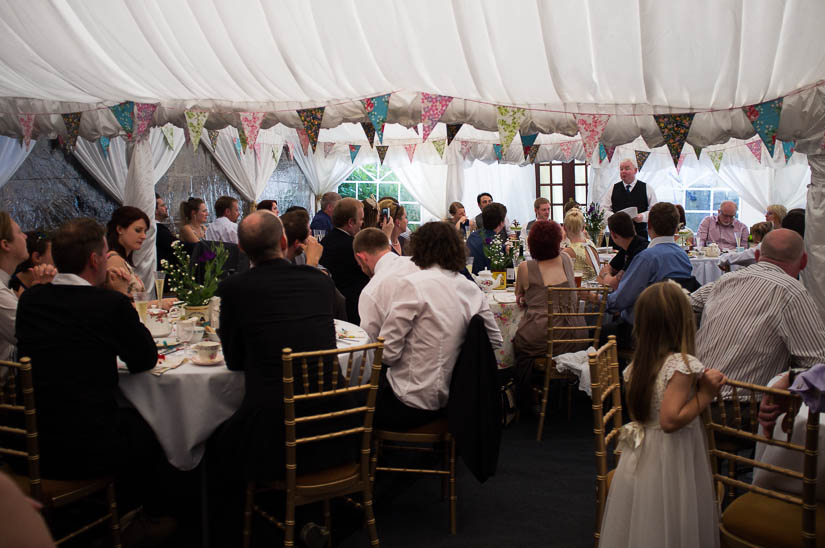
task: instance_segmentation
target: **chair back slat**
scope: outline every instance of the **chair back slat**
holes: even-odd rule
[[[553,345],[565,343],[590,343],[594,347],[598,344],[605,307],[608,288],[604,286],[589,288],[548,287],[547,306],[547,355],[548,363],[556,353]],[[582,325],[557,325],[556,318],[582,318]],[[577,332],[588,333],[585,337],[580,336],[572,338],[566,335]]]
[[[5,394],[5,403],[0,406],[0,431],[8,435],[8,438],[0,437],[0,453],[15,458],[26,458],[28,467],[28,475],[31,497],[42,502],[42,489],[39,464],[40,460],[35,401],[32,377],[32,366],[29,358],[24,357],[18,362],[0,361],[0,367],[7,368],[6,375],[0,378],[0,394]],[[20,445],[12,447],[6,445],[6,438],[10,442],[20,438]],[[22,404],[17,403],[22,398]]]

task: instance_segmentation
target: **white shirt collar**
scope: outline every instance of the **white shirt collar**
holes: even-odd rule
[[[632,191],[635,186],[635,185],[637,181],[635,177],[634,179],[630,184],[630,190]],[[621,184],[626,188],[628,184],[623,181],[621,181]]]
[[[648,248],[654,247],[655,245],[669,243],[675,243],[673,236],[661,236],[652,239],[649,244]]]
[[[8,287],[9,282],[11,278],[11,275],[4,270],[0,268],[0,283],[1,281],[3,286]]]
[[[390,268],[395,259],[399,257],[392,252],[393,251],[389,251],[379,258],[375,265],[374,270],[374,275],[377,275],[378,273],[386,268]]]
[[[75,274],[67,273],[58,273],[54,278],[51,283],[55,285],[80,286],[92,286],[89,282],[83,278]]]

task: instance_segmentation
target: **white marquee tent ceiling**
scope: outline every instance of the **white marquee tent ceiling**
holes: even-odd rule
[[[469,123],[481,130],[496,130],[495,104],[530,107],[522,131],[574,135],[578,132],[571,113],[613,113],[602,141],[608,144],[628,143],[640,135],[653,147],[663,142],[650,113],[698,111],[688,141],[701,146],[754,135],[751,124],[738,107],[786,96],[778,138],[797,141],[797,151],[818,150],[825,127],[825,88],[816,86],[825,76],[825,35],[821,32],[825,3],[818,0],[583,0],[579,1],[421,0],[283,0],[50,0],[0,0],[0,134],[20,135],[17,113],[37,113],[35,134],[54,136],[65,132],[59,113],[84,111],[80,132],[87,138],[119,134],[120,128],[106,107],[127,100],[160,104],[154,122],[183,125],[183,109],[210,110],[207,128],[237,125],[239,111],[265,111],[264,128],[280,123],[300,127],[295,109],[326,105],[323,127],[330,128],[345,122],[367,121],[359,99],[392,92],[388,121],[410,126],[420,121],[419,91],[455,97],[441,121]]]

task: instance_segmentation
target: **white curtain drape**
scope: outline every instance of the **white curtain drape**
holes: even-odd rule
[[[260,153],[256,152],[250,148],[238,154],[235,147],[235,139],[239,139],[239,132],[233,127],[229,126],[219,131],[217,146],[213,148],[211,141],[205,131],[202,136],[200,145],[205,147],[213,156],[230,182],[238,191],[243,199],[254,204],[257,203],[277,165],[277,160],[273,155],[273,149],[280,156],[283,139],[274,133],[268,134],[262,130],[259,134],[257,141],[260,146]]]
[[[802,280],[808,291],[819,306],[820,315],[825,319],[825,153],[806,156],[811,170],[811,183],[808,188],[807,197],[805,232],[805,242],[808,255],[808,265],[802,272]]]
[[[120,205],[124,205],[128,168],[126,157],[126,141],[121,137],[111,138],[107,154],[105,156],[98,141],[91,142],[79,136],[72,153],[108,194]]]
[[[489,192],[493,197],[494,201],[505,204],[507,208],[507,216],[511,222],[518,220],[520,224],[524,225],[534,218],[533,204],[535,193],[535,166],[519,166],[503,164],[494,164],[486,165],[476,160],[472,166],[464,170],[464,189],[461,201],[464,206],[468,217],[472,218],[481,213],[476,201],[477,195],[482,192]]]
[[[168,146],[160,128],[152,128],[150,131],[149,141],[151,149],[153,169],[154,185],[166,173],[185,145],[185,134],[183,129],[175,126],[169,126],[173,128],[173,138],[174,148]]]
[[[0,137],[0,188],[5,185],[19,168],[28,156],[35,145],[35,141],[30,142],[28,150],[19,140],[8,137]]]
[[[443,162],[433,147],[422,146],[417,148],[415,152],[414,161],[410,163],[409,156],[403,147],[397,147],[388,149],[383,165],[390,168],[398,177],[400,181],[422,207],[421,221],[440,220],[446,216],[448,205],[446,195],[449,166]]]
[[[154,187],[156,180],[154,174],[152,147],[148,139],[142,139],[135,143],[129,143],[130,152],[129,163],[124,199],[124,204],[137,207],[147,214],[150,220],[154,219],[155,201],[155,194]],[[141,247],[132,257],[135,269],[138,275],[142,280],[147,290],[151,290],[154,284],[156,264],[156,231],[152,222],[153,225]]]
[[[293,146],[293,158],[304,175],[315,197],[314,209],[317,211],[323,193],[335,191],[338,185],[345,180],[356,168],[365,163],[366,154],[359,154],[354,163],[349,156],[348,145],[336,145],[328,154],[324,154],[320,144],[314,153],[311,147],[306,148],[308,153],[304,155],[296,134],[294,139],[289,139]]]

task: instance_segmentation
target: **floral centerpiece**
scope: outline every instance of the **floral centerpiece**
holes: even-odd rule
[[[167,282],[171,290],[176,293],[178,299],[184,302],[188,309],[195,307],[207,307],[211,298],[215,295],[220,278],[223,273],[223,267],[228,257],[228,252],[222,244],[215,244],[214,250],[205,249],[195,262],[191,261],[190,255],[185,251],[182,242],[175,240],[172,245],[175,262],[171,263],[165,259],[161,261],[161,266],[167,273]],[[203,283],[198,283],[196,274],[199,267],[203,267]]]
[[[606,224],[604,214],[600,207],[600,204],[592,202],[591,203],[584,215],[585,221],[585,229],[589,236],[596,246],[600,245],[599,239]]]
[[[498,278],[498,285],[492,289],[501,289],[506,288],[506,269],[512,267],[514,254],[515,249],[500,238],[494,236],[485,238],[484,242],[483,251],[485,256],[490,262],[492,272],[494,278]]]
[[[517,219],[514,219],[511,224],[510,229],[511,231],[516,233],[516,237],[518,238],[519,234],[522,229],[522,227],[518,221]]]

